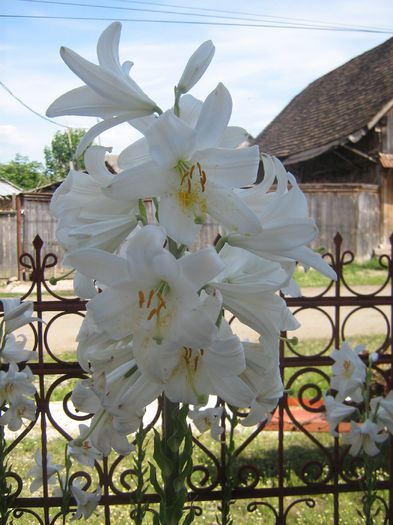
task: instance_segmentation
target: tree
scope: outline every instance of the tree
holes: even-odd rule
[[[0,178],[4,179],[14,184],[24,190],[29,190],[45,184],[49,182],[45,174],[44,167],[40,162],[34,161],[30,161],[28,157],[16,153],[15,159],[7,163],[0,164]]]
[[[83,159],[76,160],[74,157],[77,147],[81,139],[85,135],[85,131],[81,129],[73,129],[69,128],[67,131],[61,132],[60,131],[56,132],[51,142],[51,145],[44,148],[44,152],[46,168],[46,173],[51,181],[63,180],[67,175],[71,167],[78,169],[84,169]]]

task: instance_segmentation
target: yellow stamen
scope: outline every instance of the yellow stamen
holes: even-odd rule
[[[142,308],[144,303],[145,298],[144,295],[143,291],[139,290],[141,291],[138,291],[139,304],[139,308]]]
[[[154,289],[150,290],[148,301],[146,307],[149,308],[150,308],[154,295]]]

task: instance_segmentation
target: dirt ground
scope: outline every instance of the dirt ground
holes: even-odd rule
[[[384,315],[390,320],[390,314],[388,305],[377,308],[366,308],[359,310],[353,307],[341,307],[341,323],[346,319],[344,332],[345,339],[356,335],[373,335],[386,333],[386,323]],[[48,347],[57,353],[76,350],[76,344],[75,340],[83,318],[79,315],[73,314],[58,315],[58,313],[44,313],[46,341]],[[334,318],[334,307],[301,310],[296,316],[301,325],[295,332],[287,333],[289,337],[296,336],[299,340],[306,339],[315,339],[330,338],[332,329],[329,317]],[[246,326],[235,320],[232,326],[235,333],[243,340],[256,341],[258,338],[258,334]],[[27,290],[27,283],[12,283],[2,290],[21,294]],[[318,288],[305,288],[303,292],[304,296],[311,297],[318,295],[322,290]],[[70,280],[57,284],[56,291],[70,290],[72,285]],[[363,294],[368,294],[375,291],[375,287],[364,286],[356,288],[356,291]],[[28,326],[21,332],[28,337],[28,343],[33,340],[31,330]],[[388,296],[388,288],[383,294]]]

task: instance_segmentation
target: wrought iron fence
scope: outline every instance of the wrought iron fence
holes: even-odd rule
[[[297,317],[304,317],[313,324],[313,338],[301,338],[297,346],[283,338],[280,347],[280,364],[286,392],[271,421],[251,430],[237,430],[230,468],[235,484],[228,486],[228,439],[224,436],[222,442],[217,444],[204,437],[194,436],[194,471],[189,480],[189,499],[197,512],[196,523],[211,523],[210,517],[221,504],[225,491],[230,490],[238,513],[234,523],[295,524],[303,507],[318,523],[346,523],[342,516],[350,500],[354,506],[352,518],[347,522],[356,523],[356,506],[361,497],[362,468],[349,456],[347,448],[340,446],[338,440],[327,434],[323,416],[323,391],[328,388],[330,360],[329,353],[345,339],[352,343],[365,342],[369,351],[377,351],[380,356],[376,366],[375,389],[393,389],[393,345],[392,338],[393,302],[393,273],[392,254],[379,258],[386,277],[383,284],[372,289],[360,289],[348,282],[345,269],[353,262],[353,253],[342,250],[342,238],[338,233],[334,240],[335,252],[325,256],[338,274],[338,281],[328,283],[324,289],[313,290],[305,289],[305,297],[286,299]],[[84,315],[85,303],[77,298],[65,296],[49,283],[45,274],[58,263],[54,255],[44,253],[43,241],[37,236],[34,241],[32,254],[22,254],[20,262],[31,277],[29,289],[22,298],[34,300],[36,314],[46,322],[30,325],[32,343],[38,354],[38,360],[30,366],[37,379],[37,419],[15,436],[8,437],[11,462],[14,466],[13,481],[15,500],[14,523],[31,523],[48,524],[61,523],[60,510],[61,498],[53,494],[44,468],[42,490],[39,496],[29,493],[29,483],[26,474],[33,461],[33,451],[40,446],[44,460],[49,455],[59,456],[59,438],[68,440],[76,435],[75,424],[90,417],[75,412],[70,401],[71,390],[76,379],[84,376],[76,360],[74,349],[67,350],[68,342],[76,335],[78,322]],[[135,482],[131,458],[113,456],[96,463],[93,475],[79,470],[75,475],[82,475],[87,485],[98,483],[103,487],[98,523],[127,522],[127,515],[132,507]],[[388,448],[382,453],[378,486],[380,496],[378,522],[393,524],[393,457]],[[159,424],[162,408],[159,404],[149,412],[148,430]],[[154,506],[159,497],[149,488],[143,499]],[[362,336],[351,328],[357,316],[357,326],[368,320]]]

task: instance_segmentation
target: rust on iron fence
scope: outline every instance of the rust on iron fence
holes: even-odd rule
[[[343,495],[351,493],[361,502],[361,465],[348,454],[348,449],[327,433],[324,420],[323,392],[328,389],[331,360],[328,354],[345,340],[354,345],[365,341],[368,351],[379,353],[375,374],[375,388],[385,392],[393,388],[393,346],[392,339],[393,305],[392,252],[378,260],[387,276],[383,284],[366,290],[348,282],[345,269],[353,262],[353,254],[342,249],[343,239],[338,233],[334,239],[335,252],[324,256],[337,272],[338,282],[329,282],[324,289],[304,290],[305,297],[287,298],[287,302],[297,317],[309,316],[307,323],[313,323],[313,338],[301,338],[296,346],[284,337],[280,344],[280,364],[286,392],[270,421],[250,430],[237,427],[233,456],[231,494],[238,507],[255,522],[281,525],[293,523],[304,506],[312,517],[312,510],[322,506],[329,517],[327,523],[339,524]],[[7,441],[11,464],[17,465],[11,479],[15,494],[13,523],[48,524],[61,523],[60,509],[61,498],[53,494],[44,468],[42,493],[29,493],[30,482],[26,475],[33,462],[34,450],[40,446],[44,460],[50,455],[57,460],[59,439],[68,440],[77,436],[77,425],[90,417],[76,412],[70,400],[73,384],[85,375],[77,362],[75,348],[67,347],[68,341],[76,335],[87,304],[78,298],[65,296],[45,278],[58,262],[53,254],[45,254],[42,240],[37,236],[33,243],[33,253],[20,255],[20,263],[30,277],[30,287],[21,300],[34,300],[36,315],[45,322],[30,325],[30,339],[39,359],[30,366],[37,379],[37,419]],[[194,436],[194,470],[189,480],[189,495],[197,514],[195,523],[199,523],[207,508],[219,508],[224,492],[228,490],[227,447],[224,434],[222,443],[214,443],[199,436]],[[100,502],[101,522],[107,525],[119,521],[118,512],[131,505],[135,483],[131,458],[112,455],[95,465],[94,474],[78,471],[88,486],[102,485],[102,498]],[[381,473],[378,482],[381,523],[393,524],[393,457],[388,446],[382,455]],[[359,336],[353,328],[357,315],[364,319],[366,314],[376,321],[376,333]],[[151,430],[159,424],[161,410],[159,402],[151,414],[146,427]],[[160,500],[153,490],[148,490],[143,499],[153,505]]]

